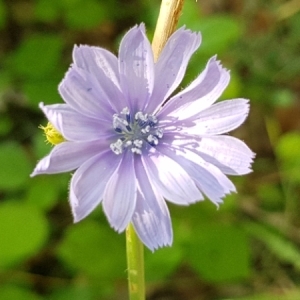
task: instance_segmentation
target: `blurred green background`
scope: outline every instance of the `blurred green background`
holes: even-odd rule
[[[278,299],[289,300],[300,299],[300,74],[300,1],[266,0],[243,1],[239,0],[186,0],[180,23],[203,34],[203,43],[191,61],[183,85],[193,79],[203,68],[208,58],[217,54],[225,67],[231,70],[231,82],[222,99],[243,97],[251,99],[251,113],[245,124],[232,134],[244,140],[257,154],[252,174],[239,178],[233,178],[239,193],[229,196],[218,210],[208,200],[188,207],[170,206],[174,231],[174,245],[152,253],[146,249],[147,300],[219,300],[223,299],[260,300]],[[156,0],[0,0],[0,300],[110,300],[127,299],[127,291],[124,234],[119,235],[110,228],[100,208],[79,224],[73,225],[68,200],[68,185],[70,174],[28,178],[37,161],[50,151],[51,147],[44,142],[45,138],[38,126],[47,122],[37,107],[40,100],[48,104],[62,102],[56,89],[71,61],[73,44],[97,45],[117,53],[119,40],[125,32],[136,23],[146,22],[149,38],[152,38],[160,3]]]

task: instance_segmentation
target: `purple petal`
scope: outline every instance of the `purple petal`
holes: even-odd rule
[[[65,102],[76,111],[88,117],[102,120],[106,121],[111,122],[111,117],[116,111],[111,104],[111,100],[97,80],[96,74],[91,74],[86,71],[75,66],[72,66],[59,86],[59,91]]]
[[[52,174],[72,171],[72,170],[76,169],[88,159],[103,151],[103,149],[107,149],[107,145],[102,141],[84,142],[64,142],[55,146],[52,150],[49,155],[40,160],[34,170],[31,176],[42,174]]]
[[[193,152],[187,149],[179,149],[173,148],[173,151],[164,147],[161,150],[166,153],[172,158],[176,160],[180,165],[184,167],[187,172],[195,182],[201,191],[213,202],[217,205],[223,202],[222,198],[227,194],[231,193],[236,191],[235,187],[231,181],[216,167],[209,163],[203,160],[200,156]]]
[[[214,135],[221,134],[229,132],[233,130],[242,124],[245,120],[247,116],[249,111],[249,107],[248,100],[244,99],[237,99],[231,100],[223,101],[213,105],[207,109],[193,116],[190,120],[196,124],[190,127],[186,127],[183,131],[189,134],[201,136],[202,135]]]
[[[158,248],[172,244],[173,235],[171,221],[168,208],[163,198],[157,192],[150,182],[145,169],[140,159],[138,158],[135,163],[136,176],[138,179],[138,187],[137,200],[134,215],[133,213],[132,221],[135,229],[140,239],[149,249],[153,251]]]
[[[119,232],[123,232],[131,220],[136,204],[137,190],[137,186],[135,173],[134,168],[134,156],[131,152],[127,151],[123,156],[122,160],[120,164],[113,174],[108,182],[104,193],[103,208],[106,215],[110,224],[113,228]],[[101,176],[99,179],[101,180]]]
[[[233,137],[227,136],[214,136],[210,137],[206,137],[202,138],[197,149],[202,154],[207,154],[209,158],[213,158],[216,160],[211,160],[212,163],[215,162],[214,164],[218,163],[217,167],[226,174],[233,175],[243,175],[251,172],[251,163],[253,162],[254,154],[247,146],[245,143]]]
[[[151,181],[158,191],[165,198],[171,202],[182,205],[187,205],[203,199],[203,198],[200,192],[192,179],[185,170],[185,166],[181,166],[176,162],[176,158],[172,159],[169,157],[153,149],[152,153],[147,156],[142,157],[144,165],[146,169]]]
[[[101,139],[109,137],[110,133],[110,123],[105,122],[93,118],[89,118],[70,108],[68,105],[64,104],[45,105],[41,102],[39,106],[40,107],[48,119],[53,125],[63,136],[66,140],[71,141],[89,141]]]
[[[105,99],[115,110],[117,112],[121,111],[124,107],[124,106],[120,100],[124,98],[124,97],[121,91],[120,83],[120,79],[118,65],[118,61],[117,57],[110,52],[104,49],[97,47],[93,47],[80,45],[79,47],[75,46],[73,52],[73,59],[76,66],[85,70],[91,74],[98,84],[102,89],[101,95],[105,97]],[[119,101],[115,101],[116,98]]]
[[[76,222],[80,221],[93,211],[102,201],[105,188],[112,175],[120,163],[121,157],[116,157],[110,150],[101,153],[93,157],[81,165],[79,169],[75,173],[72,178],[70,186],[70,202],[72,209],[74,220]]]
[[[175,118],[185,119],[207,108],[218,99],[228,85],[230,79],[230,75],[228,71],[224,69],[216,59],[216,57],[212,57],[207,64],[206,68],[188,87],[170,99],[158,114],[160,117],[164,117],[168,115]]]
[[[201,38],[200,33],[194,33],[182,27],[178,30],[170,37],[162,51],[156,64],[155,65],[155,79],[153,93],[146,109],[150,112],[156,111],[162,104],[178,86],[184,77],[185,71],[191,56],[199,46],[201,42]]]
[[[145,29],[143,24],[138,27],[135,27],[128,31],[121,42],[119,52],[119,65],[121,86],[124,94],[127,95],[129,103],[130,109],[137,111],[142,109],[146,104],[153,89],[154,75],[154,61],[151,46],[145,34]]]

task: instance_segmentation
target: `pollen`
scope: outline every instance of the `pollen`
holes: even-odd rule
[[[51,143],[52,145],[56,145],[61,143],[65,141],[65,140],[61,133],[49,122],[48,122],[46,126],[44,126],[40,125],[39,128],[43,130],[47,140],[45,141]]]

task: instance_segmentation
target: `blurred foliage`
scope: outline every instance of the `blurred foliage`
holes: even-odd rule
[[[146,250],[145,259],[148,299],[196,300],[219,299],[263,300],[276,299],[291,300],[300,299],[300,125],[300,9],[298,0],[248,1],[202,0],[194,1],[186,0],[179,25],[202,32],[202,45],[191,60],[183,85],[187,84],[203,69],[208,58],[215,54],[231,72],[231,82],[222,99],[243,97],[251,99],[251,113],[246,123],[233,134],[244,140],[257,154],[253,174],[240,178],[233,178],[239,194],[229,196],[218,210],[208,201],[185,207],[170,206],[174,230],[174,246],[153,252]],[[127,29],[140,22],[145,22],[151,39],[161,1],[117,0],[0,0],[0,192],[0,300],[127,299],[127,291],[124,234],[119,235],[110,228],[100,208],[79,224],[73,224],[67,198],[69,174],[42,176],[30,179],[29,175],[37,160],[51,150],[38,126],[47,123],[38,108],[38,102],[53,103],[62,102],[56,89],[71,61],[71,52],[74,44],[88,44],[101,46],[117,53],[118,42]]]

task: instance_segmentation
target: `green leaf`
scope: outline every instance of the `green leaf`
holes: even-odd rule
[[[70,286],[56,290],[49,298],[49,300],[64,300],[68,299],[77,300],[93,300],[92,293],[90,287],[88,286],[83,282],[76,282]]]
[[[223,51],[227,49],[230,45],[236,41],[241,37],[243,30],[243,26],[240,21],[233,18],[227,15],[210,15],[209,17],[201,16],[199,5],[197,3],[187,2],[184,9],[184,12],[180,20],[180,26],[188,24],[189,29],[201,32],[202,38],[201,46],[198,52],[202,56],[206,56],[211,57],[212,55],[219,54]]]
[[[244,225],[245,229],[249,234],[258,239],[268,247],[270,251],[274,254],[281,260],[285,262],[294,265],[300,271],[300,252],[296,246],[291,242],[285,239],[284,237],[262,225],[254,223],[248,223]]]
[[[198,21],[202,18],[200,8],[200,4],[195,1],[188,1],[184,4],[182,13],[179,20],[179,27],[184,26],[187,24],[190,29],[197,31],[199,31],[199,26]],[[155,27],[155,22],[154,25]]]
[[[23,91],[27,98],[32,108],[38,109],[38,104],[41,102],[47,103],[48,105],[51,104],[61,103],[62,100],[58,92],[58,86],[64,75],[60,74],[57,76],[48,78],[46,77],[40,78],[26,79],[23,84]]]
[[[42,21],[47,22],[51,22],[56,20],[59,16],[59,8],[58,1],[54,0],[48,1],[50,0],[38,0],[35,6],[35,13],[36,19]]]
[[[85,220],[80,223],[71,225],[66,232],[63,240],[57,250],[58,256],[72,269],[76,269],[87,274],[92,276],[105,278],[107,280],[122,275],[126,276],[124,272],[126,270],[125,259],[125,252],[124,235],[120,236],[111,229],[110,229],[108,225],[103,225],[94,221]]]
[[[165,279],[172,274],[172,273],[180,263],[182,259],[182,252],[181,248],[174,245],[172,248],[168,247],[162,248],[157,250],[153,253],[147,250],[145,252],[145,274],[147,281],[157,281]]]
[[[0,114],[0,136],[5,136],[12,128],[12,124],[11,119],[8,117],[9,116],[4,114]]]
[[[275,185],[272,183],[267,183],[267,182],[258,186],[257,190],[258,196],[261,200],[261,207],[266,209],[269,210],[278,211],[284,209],[284,198],[281,190],[279,186]]]
[[[295,102],[296,97],[294,93],[290,90],[286,89],[278,89],[274,91],[271,96],[272,102],[273,105],[279,107],[291,107],[296,101]]]
[[[40,78],[44,76],[52,73],[58,66],[62,51],[63,45],[63,41],[58,35],[42,34],[37,34],[27,38],[10,58],[10,62],[12,70],[20,76],[24,76],[26,78]]]
[[[300,174],[299,170],[300,166],[300,157],[299,153],[300,145],[300,134],[297,132],[290,132],[281,136],[276,146],[275,150],[280,162],[282,169],[286,171],[285,176],[289,179],[294,182],[300,182]]]
[[[66,0],[61,3],[65,6],[65,19],[66,23],[69,28],[82,30],[92,28],[98,25],[106,19],[109,15],[109,11],[105,2],[100,2],[96,0],[76,0],[66,1]]]
[[[53,148],[53,145],[52,145],[47,141],[44,133],[43,130],[39,129],[33,138],[33,145],[35,156],[39,159],[49,154]],[[45,120],[41,125],[45,126],[47,125],[47,121],[45,118]]]
[[[0,204],[0,239],[1,243],[0,260],[0,267],[4,267],[9,266],[23,260],[27,259],[38,252],[46,241],[48,236],[48,224],[43,214],[36,209],[30,206],[18,203],[8,203],[10,202]]]
[[[39,208],[46,211],[50,210],[58,201],[61,188],[61,185],[58,180],[60,180],[61,176],[53,175],[52,176],[42,175],[43,176],[38,176],[31,179],[29,185],[27,189],[27,194],[25,200],[28,204]],[[67,190],[67,184],[66,187]]]
[[[0,299],[3,300],[42,300],[42,297],[39,296],[30,291],[23,288],[19,287],[15,285],[1,285],[0,288]]]
[[[223,282],[240,280],[249,276],[250,270],[250,254],[248,242],[246,234],[241,230],[231,225],[213,224],[205,224],[205,223],[199,226],[198,230],[193,232],[194,234],[193,238],[187,248],[187,255],[186,259],[199,274],[203,279],[213,282]]]
[[[239,38],[242,34],[242,30],[240,22],[228,16],[221,16],[211,16],[208,18],[203,18],[199,20],[199,28],[201,32],[202,36],[202,42],[200,50],[202,54],[206,54],[211,56],[220,53],[225,50]]]
[[[6,5],[5,5],[3,0],[0,0],[0,29],[4,28],[5,26],[6,21],[7,17],[7,14]]]
[[[231,70],[230,77],[230,81],[228,85],[228,86],[224,92],[221,97],[223,99],[229,99],[238,98],[241,93],[241,86],[240,78],[232,71]]]
[[[22,187],[29,179],[29,175],[32,170],[27,157],[19,144],[8,142],[0,145],[0,189],[14,189]]]
[[[300,299],[300,292],[299,290],[295,288],[296,289],[290,289],[292,290],[287,289],[283,291],[277,291],[277,294],[276,292],[276,288],[272,294],[272,292],[259,295],[253,295],[245,297],[239,298],[237,299],[242,300],[268,300],[272,299],[277,300],[293,300]]]
[[[296,165],[300,166],[300,157],[299,153],[300,145],[300,136],[299,132],[289,132],[281,137],[276,148],[276,153],[281,161],[283,163],[289,165]]]

